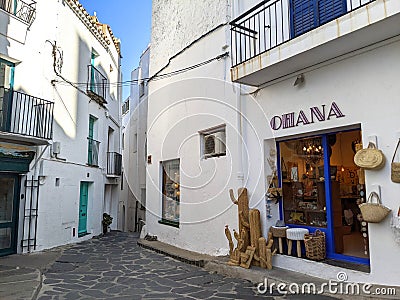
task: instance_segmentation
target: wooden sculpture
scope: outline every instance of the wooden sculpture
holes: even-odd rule
[[[242,244],[241,250],[244,252],[250,244],[249,239],[249,203],[247,189],[245,188],[238,188],[238,199],[234,198],[234,193],[232,189],[229,190],[231,200],[234,204],[238,206],[239,233]]]
[[[253,258],[256,248],[251,246],[248,246],[246,251],[245,253],[241,253],[241,257],[240,262],[241,260],[240,266],[244,268],[249,269],[252,262]]]
[[[234,237],[237,242],[235,249],[231,233],[227,224],[225,227],[225,234],[228,240],[229,246],[229,251],[230,259],[228,264],[234,266],[240,266],[248,269],[251,265],[260,266],[268,269],[272,269],[272,257],[277,251],[272,252],[273,240],[272,233],[268,232],[268,237],[266,240],[262,235],[260,213],[258,209],[249,209],[249,202],[246,188],[240,188],[238,191],[238,199],[235,198],[232,188],[229,191],[232,202],[238,206],[238,211],[239,231],[233,230]]]
[[[251,209],[249,213],[250,233],[250,240],[251,246],[256,248],[255,253],[256,257],[260,256],[259,255],[259,239],[261,236],[261,227],[260,214],[259,210],[255,209]],[[259,266],[259,262],[255,260],[254,265]]]
[[[260,265],[262,268],[266,268],[267,266],[267,262],[265,258],[267,257],[267,249],[266,240],[264,237],[260,237],[262,238],[259,238],[259,249],[260,261]]]

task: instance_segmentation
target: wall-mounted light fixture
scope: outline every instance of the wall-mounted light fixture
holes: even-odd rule
[[[296,86],[303,84],[305,79],[304,78],[304,74],[299,74],[296,78],[296,79],[293,85]]]

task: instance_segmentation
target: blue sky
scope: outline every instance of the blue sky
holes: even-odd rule
[[[80,2],[92,16],[95,11],[100,22],[110,25],[115,36],[121,39],[122,59],[122,65],[123,81],[130,80],[130,74],[132,70],[138,66],[141,53],[146,48],[150,41],[151,23],[151,0],[80,0]],[[129,86],[123,88],[123,102],[129,95]]]

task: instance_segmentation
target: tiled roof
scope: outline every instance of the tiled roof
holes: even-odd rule
[[[91,16],[79,1],[80,0],[68,0],[66,1],[71,8],[80,19],[99,40],[104,46],[112,44],[105,31],[108,30],[113,43],[115,46],[119,55],[121,55],[120,43],[119,39],[115,37],[109,25],[100,23],[96,16]]]

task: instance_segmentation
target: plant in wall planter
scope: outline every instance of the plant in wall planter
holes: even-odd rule
[[[108,214],[107,213],[103,213],[103,218],[102,222],[103,230],[103,234],[106,234],[108,231],[109,226],[113,223],[112,222],[113,218]]]

